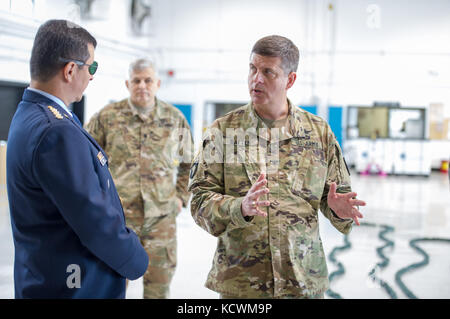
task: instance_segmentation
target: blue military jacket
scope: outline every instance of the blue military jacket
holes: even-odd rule
[[[125,278],[133,280],[143,275],[148,265],[148,256],[135,233],[126,227],[122,206],[108,168],[107,157],[95,140],[58,104],[36,92],[26,90],[13,118],[10,128],[7,147],[7,187],[15,249],[14,276],[16,298],[125,298]]]

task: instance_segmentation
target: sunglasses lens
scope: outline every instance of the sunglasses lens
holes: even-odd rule
[[[98,63],[95,61],[94,61],[89,68],[89,72],[92,76],[93,75],[96,73],[98,67]]]

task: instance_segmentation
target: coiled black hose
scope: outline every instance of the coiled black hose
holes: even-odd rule
[[[345,273],[345,269],[341,263],[336,260],[335,254],[349,249],[351,248],[351,244],[348,239],[348,235],[344,235],[344,245],[342,246],[335,247],[332,251],[329,256],[330,261],[338,267],[338,270],[337,270],[333,272],[329,275],[329,282],[331,283],[336,277],[341,276]],[[326,294],[330,297],[336,299],[342,299],[342,296],[339,294],[330,289],[329,288],[326,292]]]
[[[392,299],[397,299],[397,295],[393,289],[384,281],[377,277],[376,276],[377,268],[380,269],[387,267],[389,263],[389,259],[385,256],[383,251],[387,248],[394,247],[394,242],[385,237],[386,234],[394,231],[394,227],[387,225],[379,225],[382,228],[378,235],[380,239],[387,243],[386,244],[376,249],[378,255],[382,260],[382,262],[377,263],[371,270],[369,273],[369,278],[378,283],[388,294]],[[344,235],[344,246],[335,247],[332,251],[329,256],[330,261],[338,267],[338,269],[329,275],[329,282],[331,283],[336,277],[341,276],[345,273],[345,269],[343,265],[336,260],[335,254],[351,248],[351,244],[348,238],[348,235]],[[329,297],[337,299],[342,299],[342,296],[338,293],[330,289],[326,292]],[[365,222],[360,225],[362,226],[369,227],[377,227],[377,224]]]
[[[397,295],[393,289],[387,283],[376,276],[377,269],[381,269],[387,267],[389,263],[389,259],[385,256],[383,251],[387,248],[394,247],[394,242],[385,237],[386,234],[394,231],[394,227],[387,225],[379,225],[382,229],[378,235],[380,239],[387,243],[386,244],[376,249],[378,255],[382,260],[381,262],[377,263],[375,267],[369,272],[369,278],[370,278],[384,289],[390,297],[392,299],[398,299]],[[376,224],[362,223],[361,226],[377,226]]]
[[[406,296],[411,299],[415,299],[419,298],[403,283],[402,277],[407,273],[427,265],[430,259],[428,254],[416,244],[423,242],[435,242],[450,243],[450,239],[444,238],[417,238],[410,240],[409,245],[421,255],[423,256],[423,260],[417,263],[414,263],[403,268],[396,272],[395,276],[395,280],[397,284]],[[369,273],[369,277],[380,285],[389,295],[393,299],[398,299],[397,295],[393,289],[384,281],[376,277],[377,268],[380,269],[387,267],[389,263],[389,259],[384,254],[384,250],[389,247],[394,247],[394,242],[385,237],[386,234],[394,231],[394,227],[387,225],[380,225],[364,222],[360,226],[373,227],[379,226],[383,229],[379,232],[379,238],[385,242],[386,244],[376,249],[378,256],[382,259]],[[345,274],[345,268],[341,263],[337,261],[335,255],[337,253],[352,248],[347,234],[344,237],[344,245],[336,247],[333,249],[329,256],[330,261],[338,266],[338,270],[330,274],[329,279],[330,283],[337,277]],[[325,293],[332,298],[338,299],[342,299],[342,295],[330,289]]]
[[[450,239],[442,238],[416,238],[408,242],[410,246],[423,256],[423,260],[417,263],[414,263],[399,270],[395,275],[395,280],[397,284],[409,299],[419,299],[410,289],[409,290],[402,280],[402,276],[407,273],[415,269],[425,266],[429,263],[429,255],[422,249],[416,243],[423,242],[437,242],[450,243]]]

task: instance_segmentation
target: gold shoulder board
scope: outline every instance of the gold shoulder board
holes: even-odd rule
[[[63,119],[63,117],[59,111],[55,108],[49,105],[48,108],[53,114],[57,119]]]

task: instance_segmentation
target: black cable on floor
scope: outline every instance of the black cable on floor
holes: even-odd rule
[[[379,278],[375,276],[376,271],[377,267],[380,269],[385,267],[389,264],[389,260],[384,254],[383,250],[389,247],[394,247],[394,242],[386,238],[385,235],[390,232],[394,231],[394,227],[387,225],[378,225],[373,223],[363,222],[361,226],[371,227],[375,227],[379,226],[383,228],[379,233],[379,238],[387,243],[381,247],[378,247],[376,251],[379,257],[382,258],[382,262],[376,264],[376,265],[369,273],[369,277],[374,281],[378,283],[389,295],[393,299],[397,299],[397,295],[393,289],[385,282]],[[338,270],[330,274],[329,279],[330,284],[337,276],[342,276],[345,272],[345,268],[341,263],[336,260],[335,255],[337,253],[351,248],[351,244],[348,238],[348,235],[344,235],[344,240],[345,244],[343,246],[335,247],[332,251],[329,256],[330,261],[338,267]],[[334,291],[330,289],[325,293],[332,298],[338,299],[342,299],[342,296]]]
[[[331,283],[336,277],[341,276],[345,273],[345,269],[341,263],[336,260],[335,255],[336,253],[344,251],[351,248],[351,244],[348,239],[348,235],[344,235],[344,245],[342,246],[335,247],[332,251],[329,256],[330,261],[338,267],[338,270],[337,270],[333,272],[329,275],[329,282]],[[330,297],[336,299],[342,299],[342,296],[339,294],[330,289],[329,288],[326,292],[326,294]]]
[[[418,297],[409,289],[406,286],[402,280],[402,276],[408,272],[426,265],[429,263],[429,256],[424,250],[417,246],[417,243],[422,242],[439,242],[450,243],[450,239],[442,238],[417,238],[410,240],[409,245],[418,252],[424,257],[422,261],[417,263],[412,264],[399,270],[395,275],[395,279],[397,284],[409,299],[417,299]]]
[[[393,289],[384,281],[376,276],[377,268],[380,269],[387,267],[389,263],[389,259],[384,254],[383,250],[390,247],[394,247],[394,242],[385,237],[386,234],[394,231],[394,227],[387,225],[379,225],[382,229],[378,235],[380,239],[387,243],[383,246],[379,247],[378,246],[376,250],[378,255],[382,260],[382,262],[377,263],[375,267],[369,272],[369,278],[370,278],[384,289],[390,297],[392,299],[398,299],[397,295]],[[377,226],[376,224],[366,223],[361,223],[362,226],[371,226],[369,227]]]

